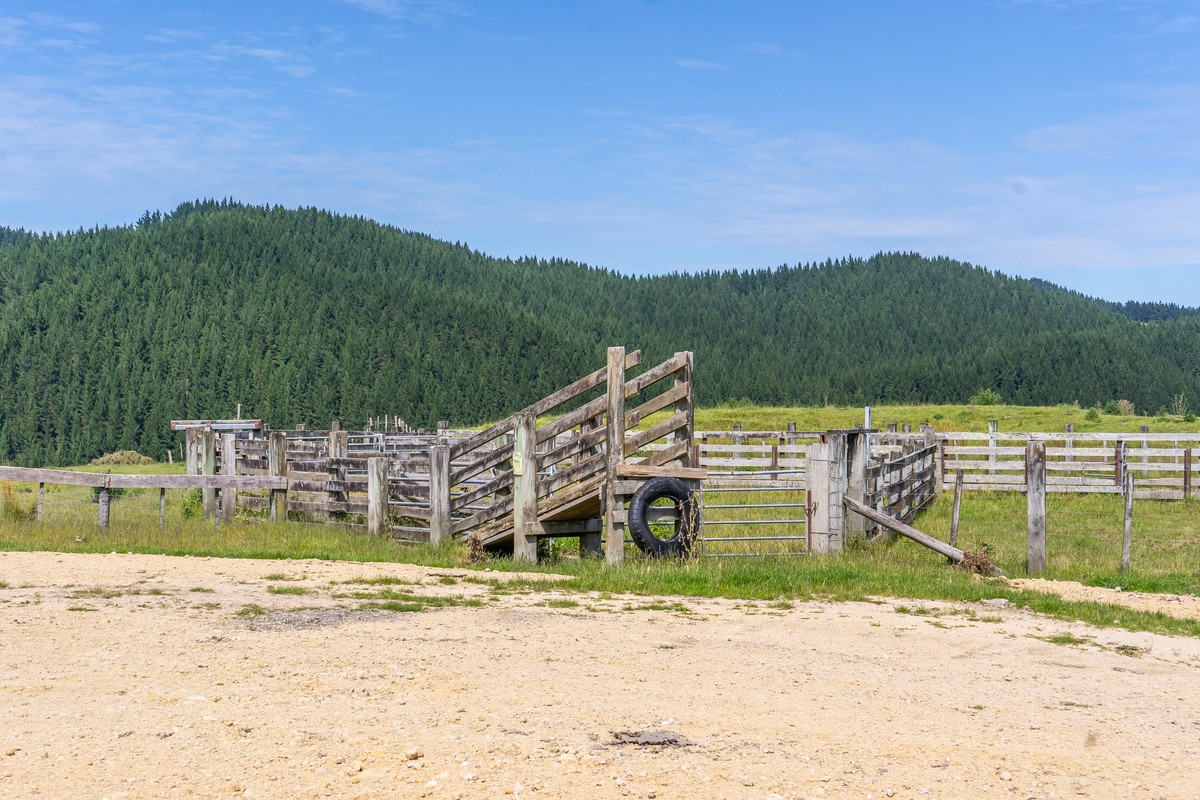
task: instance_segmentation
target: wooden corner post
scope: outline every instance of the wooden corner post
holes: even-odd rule
[[[608,347],[607,356],[607,400],[606,415],[607,421],[606,442],[605,521],[604,525],[606,561],[611,564],[623,563],[624,558],[625,523],[617,521],[618,512],[624,510],[617,491],[617,469],[623,458],[625,433],[624,391],[625,387],[625,347]]]
[[[450,445],[440,438],[438,444],[430,446],[430,543],[436,545],[448,540],[451,536],[452,523],[450,505]]]
[[[1027,528],[1027,572],[1031,575],[1044,574],[1047,564],[1046,529],[1046,445],[1044,441],[1028,441],[1026,448]]]
[[[512,459],[514,498],[513,558],[517,560],[537,562],[537,482],[536,419],[532,413],[521,413],[516,420],[514,453]]]
[[[268,472],[271,477],[287,478],[287,455],[286,434],[282,431],[272,431],[268,441]],[[270,497],[271,521],[276,522],[283,522],[287,520],[287,489],[272,489]]]
[[[383,457],[367,459],[368,509],[368,534],[374,536],[382,536],[388,533],[389,523],[389,493],[387,467],[387,459]]]
[[[844,500],[847,487],[846,434],[840,431],[823,434],[824,441],[806,446],[806,479],[808,534],[809,551],[818,554],[841,551],[844,546],[846,531],[846,516]]]

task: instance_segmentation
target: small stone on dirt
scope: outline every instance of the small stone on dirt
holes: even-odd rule
[[[612,733],[615,741],[621,744],[633,744],[645,746],[682,746],[691,745],[692,743],[678,734],[667,731],[651,731],[633,732],[624,731]]]

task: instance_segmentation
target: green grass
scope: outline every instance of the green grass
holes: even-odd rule
[[[1047,500],[1047,571],[1044,577],[1134,591],[1200,594],[1200,501],[1135,501],[1131,540],[1131,573],[1120,572],[1124,517],[1124,499],[1115,495],[1050,495]],[[1026,502],[1023,494],[995,492],[965,492],[961,508],[958,547],[974,551],[986,545],[993,560],[1011,577],[1024,577],[1026,553]],[[915,527],[946,542],[949,538],[953,494],[945,492],[919,517]],[[915,560],[926,557],[920,553],[909,556]],[[898,554],[912,548],[893,548]]]

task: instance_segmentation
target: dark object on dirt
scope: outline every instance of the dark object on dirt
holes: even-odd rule
[[[996,573],[996,567],[988,553],[988,547],[985,543],[978,551],[963,551],[963,557],[957,566],[971,573],[982,575],[992,575]]]
[[[639,548],[650,555],[659,557],[686,558],[690,553],[699,524],[699,510],[695,495],[681,479],[666,477],[656,477],[647,481],[640,486],[630,501],[628,519],[632,537]],[[666,497],[675,503],[677,518],[674,536],[663,540],[654,534],[647,519],[649,510],[654,502]]]
[[[667,731],[649,731],[633,732],[623,731],[613,733],[615,742],[621,744],[633,744],[645,746],[686,746],[694,744],[678,734]]]
[[[470,563],[479,563],[485,560],[485,555],[482,537],[477,532],[473,532],[465,538],[467,550],[467,558]]]

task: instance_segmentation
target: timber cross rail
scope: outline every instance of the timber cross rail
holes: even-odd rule
[[[159,489],[159,525],[165,524],[165,493],[167,489],[200,489],[210,492],[242,489],[287,490],[287,478],[226,475],[160,475],[93,473],[62,470],[25,468],[0,466],[0,481],[38,484],[38,517],[40,521],[45,484],[98,488],[98,523],[101,529],[106,529],[109,523],[110,493],[112,489]]]

